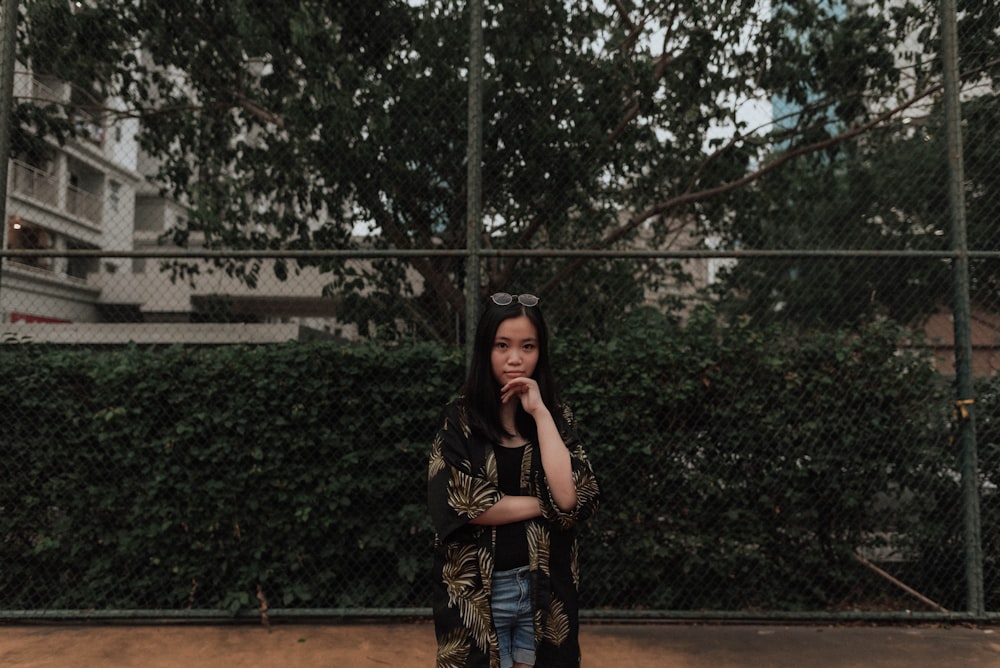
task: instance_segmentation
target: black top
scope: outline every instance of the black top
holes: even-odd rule
[[[513,523],[496,526],[495,572],[510,570],[529,565],[528,546],[525,520]],[[512,447],[505,447],[497,445],[494,449],[500,490],[503,495],[521,495],[521,474],[522,460],[526,446]]]

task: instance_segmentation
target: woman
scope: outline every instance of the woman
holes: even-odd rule
[[[428,476],[429,508],[436,532],[434,570],[434,617],[438,643],[437,666],[507,668],[579,666],[578,619],[578,584],[576,524],[596,512],[600,490],[580,441],[569,409],[558,403],[548,349],[548,332],[536,296],[494,293],[478,325],[469,372],[461,396],[446,407],[443,424],[432,445]]]

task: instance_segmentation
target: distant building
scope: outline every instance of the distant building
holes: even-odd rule
[[[78,112],[74,119],[81,134],[61,147],[53,141],[37,154],[11,155],[8,171],[6,219],[2,235],[5,249],[69,250],[86,249],[126,250],[131,248],[136,188],[142,179],[136,170],[138,150],[134,136],[137,124],[128,119],[109,126],[99,113]],[[49,257],[6,259],[0,283],[0,308],[3,322],[98,322],[99,291],[87,277],[100,271],[114,272],[126,268],[122,261]],[[44,104],[74,102],[75,89],[66,82],[35,73],[18,73],[15,78],[14,95]]]
[[[202,261],[197,281],[173,280],[169,271],[162,271],[159,260],[140,258],[5,257],[0,276],[0,336],[20,340],[90,343],[119,343],[130,340],[163,343],[171,331],[176,341],[226,342],[301,338],[311,331],[354,340],[360,335],[354,327],[337,322],[333,299],[324,296],[325,277],[312,267],[291,275],[288,281],[278,281],[269,263],[264,263],[256,290]],[[136,138],[140,122],[107,112],[117,105],[113,99],[100,108],[75,113],[78,136],[62,145],[50,140],[35,154],[12,154],[9,161],[4,249],[69,251],[78,250],[134,251],[163,250],[165,233],[186,223],[186,208],[162,196],[144,176],[155,171],[156,164],[141,151]],[[68,104],[86,110],[76,86],[41,73],[17,72],[13,95],[41,104]]]
[[[972,374],[976,377],[992,377],[1000,373],[1000,314],[973,308],[970,319],[971,359]],[[950,309],[942,307],[929,317],[923,329],[926,337],[926,344],[930,347],[936,369],[944,375],[952,377],[956,375],[954,348],[954,318]]]

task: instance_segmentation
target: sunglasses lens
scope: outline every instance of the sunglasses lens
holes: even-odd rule
[[[510,305],[513,301],[513,296],[508,293],[496,293],[490,296],[493,303],[499,306],[505,306]]]
[[[539,302],[539,298],[537,296],[529,294],[522,294],[518,296],[518,302],[522,305],[528,307],[532,307],[536,306]]]

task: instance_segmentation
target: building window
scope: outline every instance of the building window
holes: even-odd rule
[[[7,232],[8,246],[9,250],[47,250],[53,247],[51,233],[39,226],[27,222],[17,214],[9,218]],[[12,262],[41,269],[52,270],[53,257],[11,257]]]
[[[109,187],[108,200],[111,211],[115,213],[119,212],[121,184],[115,181],[109,181]]]
[[[99,270],[99,258],[95,257],[86,257],[70,256],[67,261],[66,270],[67,275],[83,280],[85,280],[90,273],[97,273]],[[66,246],[67,250],[92,250],[96,247],[73,241],[67,241]]]
[[[104,206],[102,193],[105,189],[104,175],[100,172],[89,167],[78,161],[70,160],[67,165],[68,173],[68,181],[66,195],[66,209],[68,213],[86,220],[94,224],[100,225]]]

